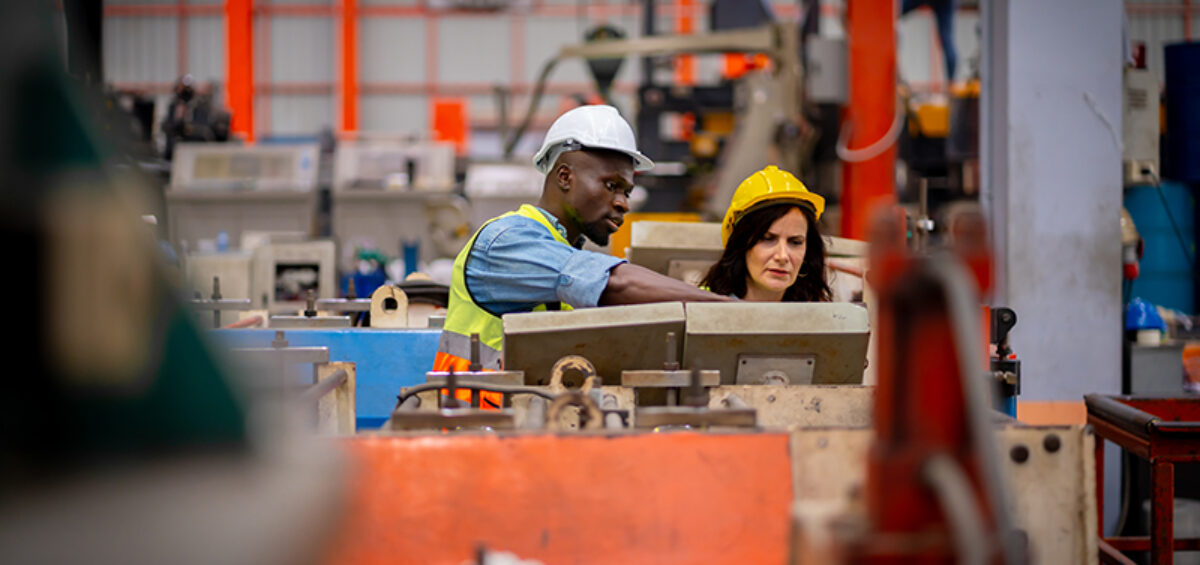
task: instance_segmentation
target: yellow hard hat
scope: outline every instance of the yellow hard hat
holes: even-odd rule
[[[739,185],[722,222],[722,244],[726,246],[736,224],[746,213],[764,206],[778,204],[790,201],[806,206],[814,212],[814,218],[819,219],[824,210],[825,202],[823,197],[809,191],[802,182],[789,172],[781,170],[774,166],[769,166],[752,174]]]

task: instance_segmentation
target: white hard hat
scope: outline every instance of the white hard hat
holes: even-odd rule
[[[615,108],[607,105],[586,105],[571,110],[561,115],[549,128],[542,146],[533,159],[534,166],[540,173],[548,174],[560,154],[567,151],[591,148],[612,150],[627,154],[633,159],[635,171],[644,172],[653,168],[653,162],[638,151],[632,129]]]

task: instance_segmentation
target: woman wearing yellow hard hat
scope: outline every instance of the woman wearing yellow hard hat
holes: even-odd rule
[[[738,297],[748,301],[822,302],[831,300],[831,291],[826,280],[825,257],[825,243],[819,232],[817,222],[824,209],[824,198],[810,191],[793,175],[774,166],[768,166],[745,179],[738,187],[722,223],[723,254],[719,261],[709,270],[702,284],[715,293]]]

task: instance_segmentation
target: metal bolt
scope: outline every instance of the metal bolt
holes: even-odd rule
[[[468,370],[474,372],[482,371],[482,366],[480,362],[481,355],[480,348],[481,343],[479,333],[472,333],[470,337],[469,367]]]
[[[1055,434],[1048,434],[1043,441],[1043,446],[1048,453],[1055,453],[1061,448],[1061,439]]]
[[[767,400],[769,403],[773,403],[777,400],[776,399],[774,395],[769,395],[767,399]]]
[[[668,332],[665,339],[666,347],[666,354],[664,364],[664,370],[671,371],[679,369],[680,365],[677,355],[677,347],[676,334],[673,332]]]
[[[457,376],[453,370],[450,370],[447,375],[445,380],[446,384],[447,396],[443,400],[443,407],[448,408],[456,408],[460,407],[460,403],[457,397]]]
[[[306,308],[304,312],[304,317],[315,317],[317,313],[316,309],[315,300],[315,295],[312,289],[308,289],[306,297]]]
[[[221,300],[222,296],[220,292],[219,277],[214,276],[213,281],[212,300],[214,301],[213,322],[213,327],[218,329],[221,325],[221,313],[215,303]]]
[[[1029,448],[1022,444],[1017,444],[1010,451],[1010,456],[1013,461],[1019,464],[1022,464],[1028,460],[1030,455]]]

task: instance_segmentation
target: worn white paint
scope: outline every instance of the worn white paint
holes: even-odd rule
[[[1121,206],[1121,138],[1122,22],[1125,10],[1120,0],[996,0],[983,3],[984,48],[982,148],[983,204],[989,212],[997,254],[997,292],[993,303],[1013,307],[1019,318],[1010,341],[1023,362],[1022,400],[1079,400],[1089,392],[1119,393],[1120,385],[1121,312],[1120,307],[1119,213]],[[1112,527],[1118,502],[1119,461],[1110,448],[1106,468],[1107,526]]]
[[[990,48],[1004,52],[994,54],[985,88],[985,203],[991,214],[998,243],[999,289],[995,302],[1015,308],[1019,323],[1012,335],[1013,346],[1023,361],[1022,398],[1036,400],[1079,400],[1087,392],[1119,392],[1120,367],[1119,216],[1121,201],[1121,55],[1120,32],[1123,8],[1118,0],[1062,0],[1050,3],[1031,0],[993,3],[991,16],[1008,24],[991,29],[1008,37],[991,39]]]

